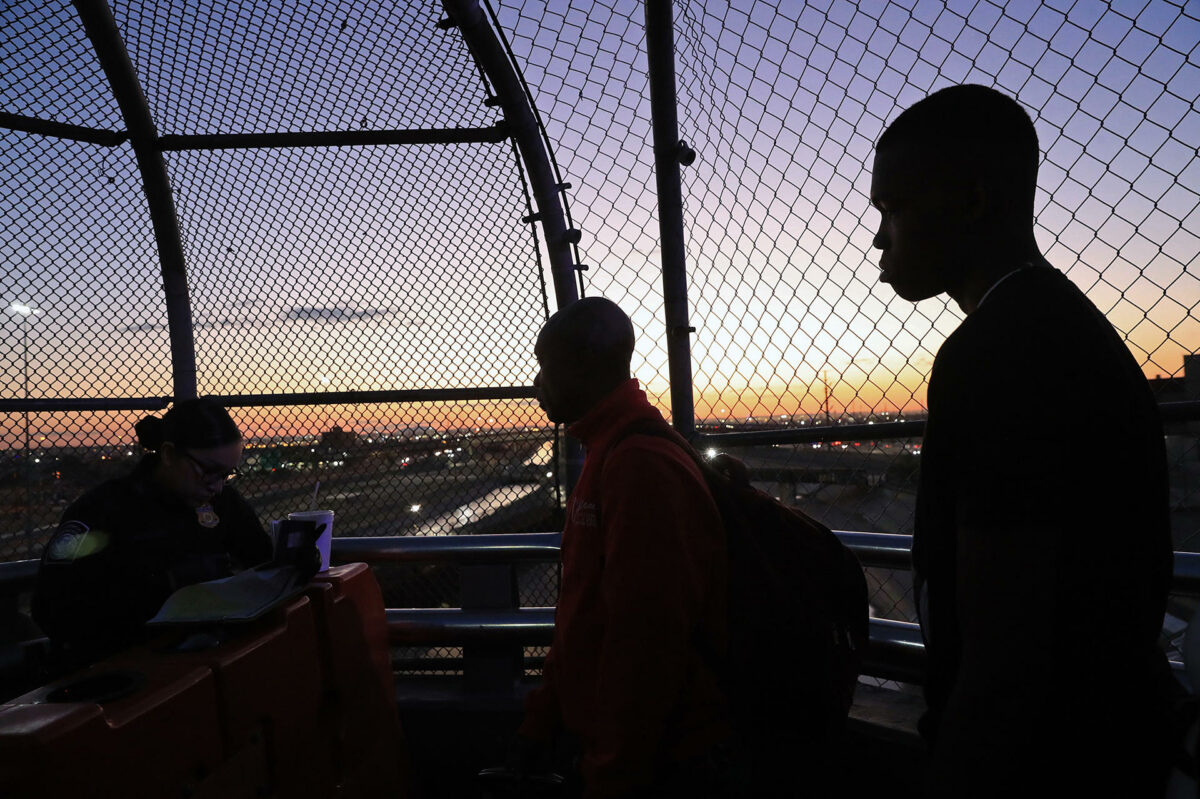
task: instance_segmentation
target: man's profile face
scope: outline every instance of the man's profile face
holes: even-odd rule
[[[953,293],[956,275],[961,271],[960,250],[956,243],[961,237],[962,209],[956,209],[942,172],[927,151],[910,145],[894,144],[877,151],[872,172],[870,203],[881,213],[880,225],[872,243],[880,252],[880,281],[891,285],[901,298],[915,302],[949,291]]]
[[[551,340],[544,333],[538,337],[535,353],[540,368],[533,382],[536,392],[536,399],[550,421],[556,424],[570,424],[582,416],[581,379],[577,372],[575,361],[565,347]]]

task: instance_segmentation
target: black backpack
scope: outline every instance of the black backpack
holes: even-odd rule
[[[851,706],[868,638],[868,601],[865,575],[855,556],[825,525],[753,487],[739,461],[723,456],[708,463],[676,431],[660,424],[635,425],[623,431],[617,441],[638,434],[670,439],[688,454],[703,474],[721,514],[726,532],[729,563],[728,652],[703,654],[713,662],[729,702],[734,729],[742,738],[826,742],[840,734]]]

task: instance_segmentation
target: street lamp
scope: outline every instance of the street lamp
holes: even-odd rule
[[[15,301],[10,304],[8,311],[21,317],[23,350],[23,391],[25,400],[29,400],[29,328],[33,317],[41,312],[26,303]],[[29,541],[33,538],[31,506],[32,505],[30,460],[31,454],[31,444],[29,412],[27,408],[23,411],[24,429],[24,471],[26,492],[25,532]]]

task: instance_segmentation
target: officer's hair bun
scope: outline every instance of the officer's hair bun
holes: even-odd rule
[[[168,441],[183,449],[201,449],[225,445],[242,439],[241,433],[223,406],[208,398],[194,398],[177,401],[163,416],[146,416],[135,425],[135,431],[140,445],[149,451],[157,451]]]
[[[160,449],[165,440],[165,424],[162,418],[151,415],[143,418],[135,424],[135,431],[139,444],[147,450],[156,451]]]

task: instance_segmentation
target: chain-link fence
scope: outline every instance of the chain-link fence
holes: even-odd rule
[[[186,275],[197,392],[235,397],[234,415],[248,441],[238,487],[265,520],[316,504],[335,510],[337,536],[460,534],[554,529],[560,493],[553,455],[555,433],[528,397],[535,366],[532,341],[547,312],[547,294],[523,171],[510,140],[324,147],[233,147],[202,139],[191,149],[169,150],[169,137],[327,132],[484,130],[503,119],[458,32],[439,28],[440,2],[418,4],[217,4],[197,10],[151,3],[113,3],[112,13],[163,146]],[[14,399],[168,397],[174,392],[171,349],[178,326],[165,309],[154,213],[122,111],[79,15],[70,3],[7,4],[4,9],[3,111],[27,120],[46,120],[114,134],[109,142],[75,141],[71,130],[5,132],[0,162],[8,191],[0,206],[4,227],[4,397]],[[130,470],[141,456],[132,428],[142,412],[3,413],[4,470],[0,477],[0,558],[36,558],[67,506],[88,487]],[[391,607],[457,605],[460,590],[455,566],[380,565],[376,571]],[[427,392],[514,386],[514,400],[317,404],[327,392]],[[524,592],[528,605],[554,604],[553,569]],[[251,395],[308,394],[302,405],[255,407]],[[420,650],[422,658],[452,653]]]
[[[914,306],[880,285],[871,240],[878,217],[867,201],[874,141],[899,111],[941,86],[965,81],[993,86],[1020,100],[1034,118],[1043,154],[1036,205],[1038,242],[1053,264],[1068,274],[1118,327],[1163,401],[1200,399],[1200,380],[1184,380],[1184,358],[1200,348],[1200,158],[1200,47],[1200,23],[1193,8],[1177,3],[833,2],[812,3],[675,3],[680,135],[699,155],[683,172],[697,421],[711,431],[870,423],[922,417],[929,367],[943,339],[963,318],[954,304],[934,299]],[[512,36],[565,173],[573,183],[572,210],[583,232],[588,291],[620,301],[642,329],[636,371],[665,405],[668,390],[642,4],[627,2],[540,4],[501,0],[501,17]],[[750,465],[793,476],[762,485],[839,529],[910,533],[920,440],[834,439],[819,443],[736,450]],[[1200,546],[1200,471],[1194,427],[1171,427],[1172,507],[1176,548]],[[874,611],[882,616],[913,619],[906,573],[872,572]],[[1055,412],[1055,397],[1035,398]]]
[[[899,110],[943,85],[967,81],[996,86],[1030,109],[1044,152],[1036,204],[1038,244],[1116,324],[1164,401],[1200,398],[1200,361],[1185,375],[1184,358],[1200,349],[1200,111],[1200,20],[1186,3],[1000,3],[677,2],[676,6],[679,132],[699,155],[683,172],[696,420],[707,431],[846,425],[922,417],[931,357],[962,314],[938,299],[911,306],[878,285],[867,189],[874,140]],[[545,260],[520,163],[510,142],[223,149],[211,140],[165,153],[187,274],[199,393],[233,395],[527,386],[535,369],[531,345],[549,306]],[[5,130],[0,155],[4,317],[3,398],[164,397],[173,394],[170,321],[163,303],[160,250],[122,111],[70,4],[20,2],[4,5],[1,97],[5,114],[114,133],[114,140]],[[161,136],[486,129],[502,117],[458,32],[440,27],[441,3],[313,3],[300,6],[229,2],[190,7],[121,1],[112,10],[152,118]],[[235,412],[250,441],[243,487],[266,519],[307,502],[318,480],[320,503],[338,510],[338,535],[551,529],[556,505],[553,434],[529,400],[513,399],[254,407],[248,397]],[[494,14],[527,83],[567,190],[587,292],[618,300],[641,330],[634,370],[665,410],[669,398],[642,4],[633,0],[560,3],[494,0]],[[1,413],[0,558],[32,558],[73,495],[136,459],[129,411],[35,412]],[[920,440],[856,437],[737,451],[771,480],[763,485],[839,529],[910,533]],[[1176,548],[1200,546],[1200,460],[1194,425],[1169,428]],[[399,602],[453,602],[453,575],[401,575],[393,581]],[[872,573],[877,614],[911,619],[906,573]]]

